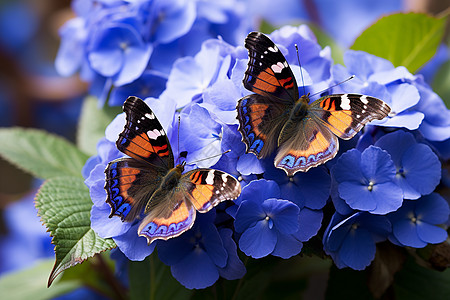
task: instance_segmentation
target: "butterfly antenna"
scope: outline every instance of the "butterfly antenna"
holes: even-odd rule
[[[299,64],[301,77],[303,90],[303,94],[306,95],[306,91],[304,81],[302,69],[299,55],[298,45],[297,44],[293,45],[295,46],[298,62]]]
[[[215,157],[220,156],[227,153],[231,151],[230,149],[228,150],[227,150],[219,154],[218,154],[208,157],[201,159],[191,162],[190,162],[186,164],[191,165],[201,161],[208,160]]]
[[[353,79],[354,77],[355,79],[355,75],[351,75],[351,76],[344,80],[325,89],[321,91],[317,92],[310,96],[312,97],[318,94],[324,93],[323,92],[340,85],[348,81]]]

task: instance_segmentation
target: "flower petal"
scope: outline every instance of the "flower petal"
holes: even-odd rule
[[[259,221],[255,226],[248,228],[241,236],[239,240],[239,247],[245,254],[254,258],[261,258],[270,254],[271,254],[274,249],[277,242],[277,234],[275,230],[270,230],[267,221]]]

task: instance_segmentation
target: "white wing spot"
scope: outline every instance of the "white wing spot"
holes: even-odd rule
[[[261,59],[264,58],[264,55],[261,55]]]
[[[272,52],[277,52],[278,50],[277,46],[275,44],[274,47],[268,47],[268,50]]]
[[[364,113],[367,111],[363,110],[360,112]]]
[[[268,52],[266,51],[264,51],[264,54],[268,54]]]
[[[227,174],[223,173],[221,177],[222,177],[222,180],[225,186],[226,181],[227,183],[228,178]]]
[[[146,117],[150,119],[155,119],[155,117],[153,113],[146,113],[145,116]]]
[[[365,95],[363,95],[360,99],[363,104],[368,104],[367,96]]]
[[[262,63],[260,61],[259,65],[262,66]]]
[[[213,185],[214,181],[214,171],[212,170],[210,171],[209,171],[207,176],[205,180],[206,183],[210,185]]]
[[[360,118],[360,115],[356,115],[356,118]]]
[[[350,105],[350,99],[349,99],[347,94],[345,94],[341,96],[341,105],[340,105],[343,110],[350,110],[351,106]]]
[[[161,137],[161,132],[159,130],[155,129],[153,131],[149,131],[147,132],[147,136],[151,139],[156,140],[160,135]]]
[[[278,63],[271,66],[271,68],[273,71],[273,72],[277,73],[281,73],[284,67],[283,63],[279,62]]]
[[[367,109],[367,106],[365,105],[362,107],[365,109]]]

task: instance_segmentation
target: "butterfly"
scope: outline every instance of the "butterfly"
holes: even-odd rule
[[[174,156],[167,136],[162,126],[150,108],[139,98],[131,96],[123,104],[123,109],[126,114],[126,124],[116,143],[117,148],[130,158],[120,158],[110,162],[105,169],[106,178],[105,185],[107,196],[106,202],[111,206],[111,213],[109,217],[119,216],[122,221],[132,222],[144,215],[138,227],[138,235],[146,237],[149,244],[157,239],[165,240],[178,236],[192,227],[196,216],[196,211],[204,213],[210,210],[219,203],[226,200],[234,200],[240,195],[241,189],[240,183],[232,176],[222,171],[206,168],[195,169],[184,173],[185,161],[174,166]]]
[[[391,108],[381,100],[370,96],[355,94],[336,94],[323,97],[309,104],[309,94],[299,97],[298,87],[292,71],[285,58],[276,45],[264,34],[257,32],[250,32],[245,41],[245,46],[248,50],[249,59],[243,82],[245,88],[255,93],[240,99],[236,107],[240,133],[246,146],[246,152],[255,154],[259,158],[266,158],[278,148],[274,161],[275,167],[283,169],[289,177],[300,171],[305,172],[333,158],[337,153],[339,146],[337,137],[347,140],[353,137],[368,122],[375,119],[380,120],[387,116]]]

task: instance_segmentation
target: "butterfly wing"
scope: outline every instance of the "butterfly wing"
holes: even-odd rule
[[[129,97],[124,104],[123,109],[126,114],[126,118],[127,122],[116,143],[118,150],[132,157],[120,159],[110,162],[105,170],[106,177],[105,188],[107,194],[107,198],[106,202],[112,207],[110,218],[114,215],[121,217],[122,221],[126,221],[130,222],[139,217],[148,201],[159,184],[168,171],[174,165],[172,151],[167,137],[164,130],[154,114],[148,106],[140,99],[136,97]]]
[[[185,191],[189,200],[192,204],[199,212],[203,213],[208,211],[221,202],[228,200],[235,200],[240,195],[241,189],[240,183],[232,176],[222,171],[211,169],[197,169],[184,173],[180,183]]]
[[[111,212],[110,217],[117,215],[124,221],[132,221],[140,215],[151,196],[161,181],[163,175],[160,169],[156,168],[149,168],[147,163],[130,158],[120,158],[109,163],[105,170],[106,177],[105,186],[107,193],[107,198],[106,202],[111,206]]]
[[[119,150],[135,159],[149,163],[155,167],[161,167],[168,170],[174,167],[174,159],[171,147],[165,131],[153,112],[140,98],[129,96],[123,106],[127,121],[123,131],[120,134],[116,144]]]
[[[232,176],[221,171],[210,169],[195,169],[182,175],[176,187],[161,194],[161,199],[152,199],[156,203],[150,210],[139,226],[138,235],[146,237],[149,243],[156,239],[167,239],[178,236],[192,227],[195,220],[196,210],[202,213],[207,212],[219,203],[226,200],[234,200],[239,196],[241,189],[239,182]]]
[[[299,122],[288,121],[283,129],[283,136],[288,137],[280,145],[274,161],[275,166],[284,170],[288,176],[292,176],[299,171],[306,172],[311,168],[319,165],[333,158],[336,154],[338,150],[338,138],[314,115],[308,114]]]
[[[292,105],[299,99],[298,89],[294,75],[285,58],[276,45],[264,34],[257,32],[250,32],[245,41],[245,46],[248,50],[249,60],[243,81],[245,88],[260,95],[268,97],[276,97],[278,101],[290,103]]]
[[[310,113],[314,115],[328,128],[336,135],[341,138],[346,140],[351,138],[359,132],[365,124],[375,119],[381,120],[387,116],[390,111],[390,107],[386,103],[379,99],[365,95],[353,94],[338,94],[322,97],[311,104]]]
[[[239,126],[239,130],[242,136],[242,140],[246,146],[246,151],[254,154],[259,158],[263,158],[268,156],[273,152],[277,145],[277,140],[281,129],[288,118],[290,106],[274,102],[271,98],[265,97],[258,94],[252,94],[239,100],[237,106]]]
[[[192,227],[194,223],[196,215],[196,211],[194,206],[190,202],[186,201],[186,196],[183,191],[175,189],[166,194],[165,199],[162,199],[159,205],[154,207],[154,210],[149,213],[141,222],[138,229],[138,235],[146,237],[149,244],[157,239],[161,239],[166,240],[180,235]],[[166,205],[163,208],[162,205]]]

